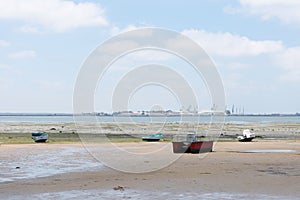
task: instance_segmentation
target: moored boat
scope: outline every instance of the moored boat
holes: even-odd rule
[[[145,141],[151,142],[158,141],[163,137],[163,134],[159,133],[158,133],[156,134],[155,134],[147,136],[142,137],[142,140]]]
[[[49,137],[47,133],[41,132],[36,132],[32,133],[32,139],[36,142],[46,142],[48,140],[48,136]]]
[[[255,138],[255,134],[253,129],[245,129],[244,131],[243,129],[243,134],[244,135],[240,136],[237,137],[238,141],[243,142],[250,142]]]
[[[185,136],[187,137],[182,141],[182,136],[179,136],[175,137],[173,143],[172,141],[173,149],[173,153],[195,153],[195,154],[208,152],[212,152],[213,150],[213,141],[201,141],[196,139],[196,137],[195,133],[189,133]]]

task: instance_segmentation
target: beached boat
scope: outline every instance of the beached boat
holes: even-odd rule
[[[163,135],[164,134],[158,133],[156,134],[155,134],[147,136],[142,137],[142,140],[145,141],[151,142],[158,141],[161,139],[162,139]]]
[[[255,134],[253,130],[254,129],[245,129],[244,131],[243,129],[243,134],[244,135],[240,136],[237,137],[238,141],[243,142],[250,142],[255,138]]]
[[[183,137],[178,135],[174,137],[174,141],[172,142],[173,148],[173,153],[197,153],[212,152],[213,150],[213,141],[203,141],[197,140],[195,133],[189,133],[185,136],[187,137]]]
[[[36,142],[46,142],[48,139],[48,134],[43,132],[36,132],[32,133],[32,139]]]

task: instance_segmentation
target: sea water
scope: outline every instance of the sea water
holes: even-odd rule
[[[163,117],[159,116],[151,117],[147,116],[143,117],[125,117],[103,116],[99,116],[95,117],[89,116],[85,116],[80,118],[80,120],[90,122],[88,121],[109,122],[156,122],[160,123],[165,122],[192,122],[207,123],[211,122],[218,121],[229,123],[243,124],[244,123],[286,123],[284,122],[300,123],[300,116],[220,116],[216,117],[206,116],[171,116]],[[74,118],[70,115],[71,116],[0,116],[0,122],[30,122],[51,123],[61,123],[74,122]]]

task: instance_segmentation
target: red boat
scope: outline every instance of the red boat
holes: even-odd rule
[[[184,141],[177,141],[179,140],[177,136],[176,138],[175,141],[172,142],[173,146],[173,153],[195,153],[195,154],[208,152],[212,152],[213,148],[213,141],[200,141],[196,140],[196,137],[194,133],[190,133],[186,135],[186,140]]]

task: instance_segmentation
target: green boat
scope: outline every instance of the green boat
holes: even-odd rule
[[[155,134],[147,136],[142,137],[142,140],[145,141],[151,142],[160,141],[158,140],[162,139],[163,135],[162,133],[159,133]]]

